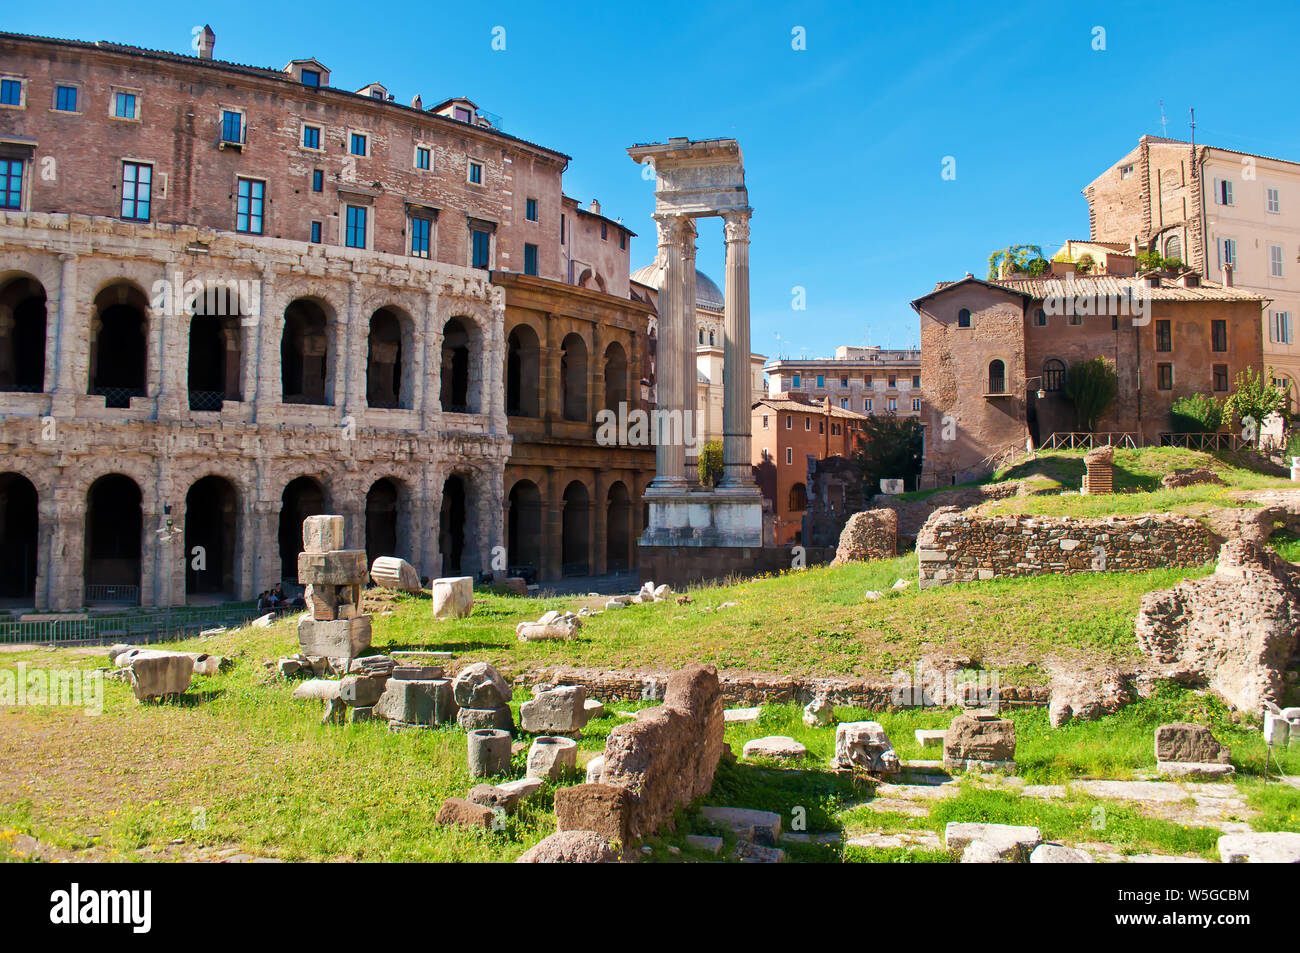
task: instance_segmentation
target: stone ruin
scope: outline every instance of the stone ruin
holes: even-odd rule
[[[898,514],[890,509],[875,509],[856,513],[848,519],[840,536],[837,551],[831,565],[836,566],[849,562],[891,558],[897,555],[897,540]]]
[[[298,637],[303,655],[351,660],[370,647],[372,634],[370,617],[360,613],[360,595],[367,576],[366,552],[344,549],[344,518],[338,514],[307,517],[303,523],[303,551],[298,558],[298,581],[306,587],[305,597],[308,608],[298,622]]]
[[[1098,495],[1111,494],[1113,490],[1113,471],[1114,449],[1109,443],[1088,451],[1084,456],[1086,472],[1082,482],[1081,492],[1085,495]]]
[[[405,560],[394,556],[382,556],[375,559],[370,570],[370,577],[374,584],[383,588],[415,594],[422,592],[419,575],[414,566]]]
[[[1016,736],[1014,723],[987,710],[976,710],[961,714],[952,721],[944,736],[943,749],[943,762],[947,770],[973,770],[1014,772]]]
[[[1175,777],[1204,778],[1224,777],[1235,773],[1235,769],[1230,763],[1230,748],[1220,744],[1207,727],[1191,723],[1179,722],[1159,726],[1155,732],[1155,751],[1158,773]]]

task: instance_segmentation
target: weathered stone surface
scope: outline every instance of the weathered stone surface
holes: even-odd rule
[[[421,591],[419,575],[414,566],[405,560],[394,556],[382,556],[375,559],[370,570],[370,576],[375,585],[388,589],[417,594]]]
[[[571,733],[580,731],[587,721],[585,706],[585,688],[581,686],[561,686],[538,694],[520,705],[520,722],[522,730],[535,734]]]
[[[630,824],[634,840],[648,835],[671,818],[674,811],[710,791],[723,747],[722,695],[715,667],[691,663],[668,677],[663,706],[638,711],[635,721],[614,727],[607,739],[601,783],[627,787],[634,796]]]
[[[439,578],[432,581],[432,610],[435,618],[440,619],[461,618],[471,614],[473,603],[473,576],[468,576]]]
[[[576,771],[577,743],[571,739],[557,736],[540,736],[535,739],[529,750],[527,761],[527,775],[534,778],[557,779],[567,772]]]
[[[137,700],[143,701],[152,698],[180,695],[189,689],[192,679],[194,661],[189,655],[182,653],[147,650],[136,653],[131,659],[129,667],[132,690]]]
[[[895,774],[901,770],[901,764],[883,728],[877,721],[840,723],[837,727],[833,765],[842,769],[857,767],[872,773],[883,774]]]
[[[458,708],[456,718],[457,724],[462,729],[468,731],[479,729],[497,729],[507,731],[512,730],[514,726],[512,710],[507,706],[493,709]]]
[[[596,833],[586,830],[571,830],[557,832],[544,839],[520,856],[515,863],[618,863],[619,855],[607,842]]]
[[[980,850],[989,851],[1002,861],[1027,862],[1031,853],[1042,841],[1041,831],[1036,827],[996,824],[951,822],[946,825],[944,834],[945,844],[952,851],[964,850],[975,842],[982,842],[985,846]]]
[[[1089,665],[1077,659],[1066,661],[1053,659],[1049,662],[1050,682],[1049,720],[1053,727],[1060,727],[1072,719],[1083,720],[1094,720],[1106,714],[1112,714],[1136,699],[1132,686],[1132,675],[1109,665]]]
[[[491,784],[481,783],[471,788],[467,795],[467,800],[473,803],[490,809],[495,812],[500,811],[508,815],[514,814],[517,809],[520,799],[520,793]]]
[[[513,781],[500,783],[495,786],[509,793],[517,794],[520,800],[527,800],[539,791],[543,783],[542,779],[527,777]]]
[[[326,700],[340,697],[341,681],[330,679],[312,679],[301,683],[294,688],[290,697],[295,700],[314,699]]]
[[[478,662],[466,666],[459,671],[452,681],[455,702],[462,707],[481,709],[495,709],[506,705],[513,697],[512,689],[490,663]]]
[[[589,830],[595,832],[612,845],[627,847],[633,842],[632,821],[632,795],[626,787],[596,783],[587,783],[559,789],[555,796],[555,811],[558,829],[562,831],[573,830]]]
[[[689,847],[715,856],[719,854],[724,844],[723,838],[705,835],[687,835],[684,840]]]
[[[700,817],[716,828],[733,832],[738,838],[766,845],[776,844],[781,832],[782,819],[780,814],[766,811],[727,807],[702,807],[700,811]]]
[[[343,550],[321,552],[303,552],[298,555],[298,582],[314,586],[339,586],[356,585],[362,583],[367,574],[366,554],[364,550]]]
[[[1159,726],[1155,731],[1155,754],[1158,761],[1210,763],[1228,764],[1230,758],[1230,749],[1220,744],[1208,727],[1184,722],[1178,722]]]
[[[1243,507],[1217,509],[1209,511],[1202,518],[1214,533],[1225,539],[1242,539],[1258,546],[1264,546],[1277,527],[1278,523],[1286,521],[1287,517],[1286,511],[1279,507]]]
[[[511,762],[511,737],[508,731],[496,729],[481,728],[467,732],[467,751],[469,772],[472,777],[485,777],[503,774],[509,770]]]
[[[451,682],[445,679],[425,680],[406,680],[390,679],[383,694],[374,706],[376,715],[392,722],[425,727],[450,723],[456,720],[457,707],[452,695]]]
[[[782,849],[770,846],[756,844],[745,840],[739,840],[729,857],[734,860],[743,863],[779,863],[784,861],[785,853]]]
[[[749,758],[798,759],[806,757],[808,753],[806,747],[801,743],[787,736],[769,736],[756,739],[752,739],[744,744],[742,751],[742,757]]]
[[[826,697],[819,695],[805,706],[802,717],[804,724],[809,727],[824,727],[835,723],[834,707]]]
[[[371,707],[375,705],[384,692],[388,679],[382,676],[350,675],[338,681],[338,695],[347,705],[361,707]]]
[[[970,767],[977,764],[1000,765],[1014,762],[1015,750],[1015,727],[1013,722],[988,712],[972,712],[955,717],[944,736],[944,765],[950,769]]]
[[[302,525],[303,551],[310,553],[323,553],[345,549],[345,521],[342,515],[318,515],[305,518]]]
[[[1287,664],[1297,647],[1297,633],[1300,629],[1300,590],[1295,569],[1274,554],[1244,540],[1235,538],[1223,545],[1214,575],[1184,582],[1168,590],[1148,593],[1142,598],[1135,634],[1153,675],[1208,688],[1233,707],[1253,713],[1261,711],[1266,702],[1281,702]]]
[[[322,717],[322,724],[346,724],[348,706],[342,699],[337,696],[325,699]]]
[[[604,767],[605,759],[603,753],[591,759],[586,766],[586,779],[588,783],[598,783]]]
[[[576,616],[573,620],[560,620],[547,623],[526,621],[518,623],[516,627],[516,634],[519,641],[527,642],[534,641],[566,641],[575,638],[578,628]]]
[[[445,800],[435,818],[437,824],[469,827],[492,830],[495,812],[491,809],[462,798],[453,798]]]
[[[587,698],[584,702],[584,709],[588,720],[603,718],[606,714],[606,710],[603,703],[595,699]]]
[[[1174,470],[1161,478],[1161,485],[1165,488],[1179,488],[1199,484],[1206,484],[1225,485],[1224,481],[1208,468],[1184,468]]]
[[[723,711],[724,722],[728,724],[735,723],[752,723],[757,721],[761,713],[761,707],[749,707],[745,708],[730,708]]]
[[[370,647],[372,635],[371,622],[367,615],[348,619],[316,620],[305,614],[298,621],[298,637],[302,653],[306,655],[333,658],[352,659]]]
[[[1030,864],[1086,863],[1095,863],[1093,856],[1086,851],[1057,844],[1045,843],[1034,848],[1029,857]]]
[[[1288,832],[1254,832],[1222,835],[1217,845],[1222,863],[1300,863],[1300,833]]]
[[[1229,777],[1235,775],[1236,769],[1231,764],[1186,762],[1171,762],[1159,761],[1156,766],[1157,774],[1173,778],[1204,779],[1215,779]]]
[[[891,558],[897,555],[898,515],[891,509],[876,509],[859,512],[849,517],[841,533],[836,553],[831,565],[841,565],[849,562]]]
[[[359,706],[351,708],[351,721],[354,723],[367,722],[375,720],[374,710],[373,706]]]
[[[923,748],[932,747],[942,747],[946,734],[946,729],[915,729],[914,734],[915,739],[918,745]]]

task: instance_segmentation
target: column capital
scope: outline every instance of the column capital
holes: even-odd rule
[[[742,241],[747,243],[749,239],[749,223],[753,209],[748,207],[741,209],[734,209],[721,213],[724,220],[724,238],[727,243]]]
[[[652,217],[656,223],[658,234],[658,242],[659,246],[684,245],[690,239],[694,237],[695,229],[693,222],[689,216],[677,213],[654,213]]]

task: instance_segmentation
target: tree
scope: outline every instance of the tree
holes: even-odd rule
[[[886,414],[868,416],[856,441],[852,456],[863,476],[866,496],[879,492],[881,479],[903,478],[906,489],[915,489],[922,467],[923,431],[919,418],[899,417],[894,411]]]
[[[1280,386],[1271,382],[1273,378],[1273,368],[1268,368],[1267,375],[1261,375],[1252,367],[1247,367],[1246,372],[1238,374],[1235,380],[1233,393],[1224,401],[1223,408],[1229,419],[1236,417],[1242,424],[1243,438],[1248,442],[1256,442],[1260,435],[1260,429],[1264,420],[1276,413],[1282,413],[1287,405],[1287,392]]]
[[[1000,277],[999,273],[1004,264],[1010,271],[1026,273],[1032,277],[1037,277],[1047,271],[1051,265],[1044,256],[1041,246],[1035,245],[1024,244],[1009,246],[990,255],[988,276],[990,280]]]
[[[1063,393],[1074,405],[1077,428],[1095,433],[1100,418],[1112,404],[1118,392],[1118,378],[1114,365],[1101,356],[1084,361],[1077,362],[1069,367]]]
[[[1224,414],[1223,406],[1213,396],[1198,394],[1174,400],[1171,409],[1171,429],[1178,433],[1216,433],[1222,425]]]
[[[720,441],[714,440],[704,444],[697,459],[697,465],[699,480],[702,485],[711,487],[715,486],[723,471],[723,447]]]

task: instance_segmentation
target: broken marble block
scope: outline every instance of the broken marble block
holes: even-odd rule
[[[824,695],[820,695],[815,698],[804,708],[802,720],[807,727],[822,727],[832,725],[835,720],[834,707]]]
[[[943,761],[946,769],[1014,770],[1016,736],[1014,723],[985,709],[960,714],[950,724],[945,735]]]
[[[585,688],[581,686],[563,686],[540,692],[533,698],[520,705],[520,721],[523,731],[534,734],[573,733],[578,732],[586,725],[588,716],[585,707]]]
[[[372,635],[371,622],[367,615],[349,619],[317,620],[304,615],[299,619],[298,630],[299,643],[303,654],[311,656],[346,659],[352,659],[370,647]]]
[[[432,581],[432,607],[434,617],[438,619],[462,618],[471,614],[473,602],[473,576],[468,576],[438,578]]]
[[[187,691],[191,683],[194,665],[194,660],[190,655],[183,653],[144,650],[134,654],[129,664],[130,678],[133,692],[138,700],[142,701],[152,698],[180,695]]]
[[[303,521],[302,534],[304,551],[312,553],[322,553],[345,549],[345,530],[344,517],[340,515],[318,515],[308,517]]]
[[[427,727],[452,723],[456,721],[457,709],[452,692],[451,682],[445,679],[415,680],[389,679],[384,692],[374,706],[376,716],[405,727]]]
[[[511,688],[493,666],[484,662],[476,662],[463,667],[455,676],[452,681],[454,697],[457,704],[462,707],[480,709],[495,709],[506,705],[514,696]]]
[[[370,579],[378,586],[388,589],[416,594],[421,591],[419,574],[413,566],[405,560],[394,556],[382,556],[375,559],[370,570]]]
[[[1178,722],[1159,726],[1155,733],[1155,753],[1158,762],[1178,762],[1227,764],[1230,759],[1230,749],[1215,739],[1209,728],[1191,723]]]
[[[895,774],[901,770],[900,761],[882,726],[877,721],[840,723],[837,727],[834,766],[843,769],[857,767],[872,773],[885,774]]]
[[[359,586],[367,576],[366,554],[364,550],[337,550],[317,553],[307,552],[300,553],[298,559],[298,580],[301,584],[316,586]]]
[[[807,756],[807,749],[803,744],[788,736],[768,736],[749,740],[743,745],[742,756],[747,759],[761,758],[778,759],[800,759]]]
[[[458,708],[456,719],[459,727],[464,730],[471,731],[478,729],[496,729],[510,731],[514,728],[513,714],[508,706],[503,706],[498,708],[485,709],[469,708],[462,707]]]
[[[384,692],[388,680],[386,676],[350,675],[343,678],[339,683],[339,696],[343,702],[352,707],[371,707],[375,705]]]
[[[577,743],[569,738],[554,736],[541,736],[535,739],[528,753],[526,773],[528,777],[554,780],[567,772],[576,771]]]

